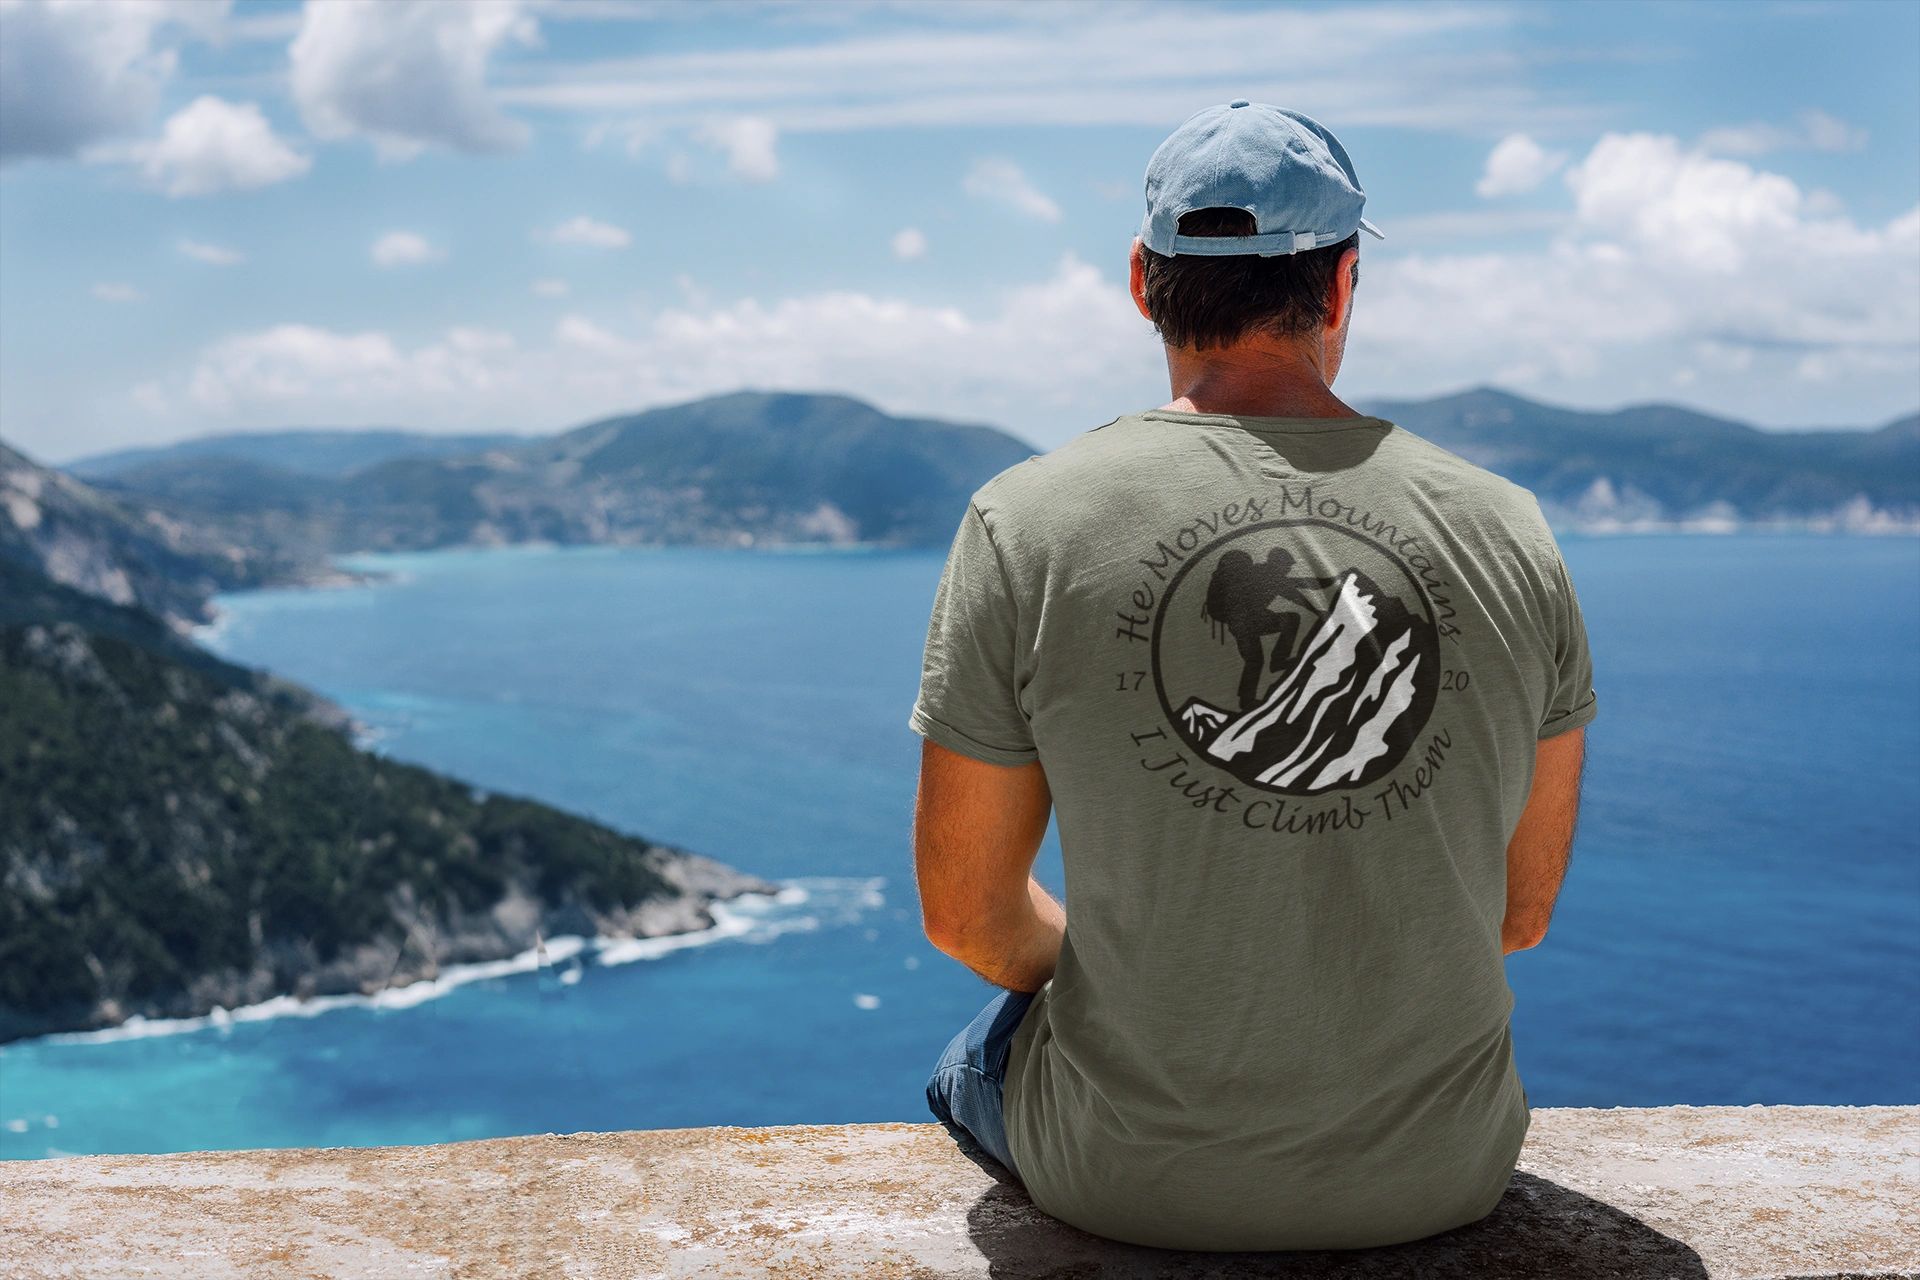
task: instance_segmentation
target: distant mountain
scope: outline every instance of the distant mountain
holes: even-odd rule
[[[1688,523],[1710,528],[1774,522],[1822,527],[1920,530],[1920,414],[1872,430],[1768,431],[1672,406],[1644,405],[1599,414],[1545,405],[1489,387],[1431,400],[1371,402],[1366,409],[1534,491],[1556,526],[1602,530]]]
[[[331,429],[319,428],[213,435],[161,446],[125,449],[87,457],[66,465],[65,471],[84,480],[101,480],[158,464],[201,463],[239,463],[307,476],[340,477],[376,464],[403,458],[427,458],[465,455],[527,443],[529,436],[503,433],[438,434],[396,429]]]
[[[533,802],[493,794],[358,750],[308,693],[198,651],[154,617],[65,588],[14,562],[0,562],[0,1039],[113,1025],[130,1016],[189,1017],[283,995],[370,993],[435,975],[443,965],[509,958],[557,935],[657,936],[710,926],[712,901],[776,887],[692,854],[633,837]]]
[[[938,545],[950,538],[967,495],[997,472],[1032,455],[1031,446],[989,427],[893,417],[861,401],[838,395],[742,392],[587,424],[563,434],[463,456],[395,458],[335,477],[292,472],[255,459],[169,455],[113,472],[100,483],[116,495],[151,506],[179,523],[235,545],[273,548],[284,560],[303,561],[319,553],[531,542],[744,545],[803,543]]]
[[[0,559],[114,604],[135,605],[179,625],[206,620],[206,598],[215,591],[290,577],[291,564],[272,551],[225,542],[218,535],[206,536],[196,526],[158,516],[136,501],[120,502],[58,471],[43,467],[0,442]],[[325,572],[320,566],[311,566],[308,573]]]
[[[183,541],[243,558],[250,580],[306,581],[325,572],[326,556],[344,552],[529,542],[757,545],[804,542],[942,546],[966,497],[979,483],[1035,452],[1027,443],[988,427],[895,417],[846,396],[746,391],[591,423],[551,438],[469,437],[485,446],[466,454],[412,452],[349,469],[356,457],[461,439],[394,432],[368,433],[332,455],[314,432],[221,437],[85,463],[110,493]],[[1728,528],[1747,525],[1920,531],[1920,415],[1873,430],[1769,431],[1671,406],[1646,405],[1600,414],[1546,405],[1490,388],[1427,400],[1373,402],[1365,408],[1532,489],[1561,529]]]

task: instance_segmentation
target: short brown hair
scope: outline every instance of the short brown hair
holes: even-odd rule
[[[1142,246],[1145,301],[1151,320],[1166,344],[1199,350],[1230,345],[1251,333],[1287,337],[1307,333],[1326,322],[1335,270],[1343,253],[1358,244],[1358,233],[1327,247],[1271,257],[1240,255],[1218,257],[1186,254],[1165,256]],[[1236,207],[1193,210],[1181,216],[1177,230],[1181,235],[1228,236],[1255,234],[1256,224],[1252,214]]]

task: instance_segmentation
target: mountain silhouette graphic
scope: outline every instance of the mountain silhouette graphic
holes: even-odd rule
[[[1308,637],[1297,658],[1281,672],[1255,704],[1243,711],[1222,709],[1196,697],[1188,700],[1176,717],[1182,735],[1208,758],[1246,781],[1276,791],[1305,795],[1371,781],[1397,764],[1430,712],[1438,679],[1437,638],[1431,624],[1357,569],[1341,576],[1334,599]]]

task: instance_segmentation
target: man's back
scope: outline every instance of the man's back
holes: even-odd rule
[[[1353,1247],[1421,1237],[1484,1216],[1504,1191],[1528,1123],[1511,1057],[1501,931],[1507,888],[1506,847],[1529,797],[1537,738],[1584,725],[1596,707],[1579,607],[1537,503],[1523,490],[1377,418],[1279,419],[1155,411],[1125,416],[984,485],[964,519],[935,608],[915,726],[941,746],[994,763],[1043,765],[1062,839],[1070,920],[1055,976],[1034,1001],[1013,1041],[1005,1086],[1006,1139],[1019,1172],[1041,1209],[1098,1234],[1155,1245],[1217,1249]]]

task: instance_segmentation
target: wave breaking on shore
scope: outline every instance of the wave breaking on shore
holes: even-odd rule
[[[437,976],[373,993],[318,996],[304,999],[283,995],[259,1003],[188,1018],[151,1019],[135,1016],[114,1027],[80,1032],[64,1032],[22,1040],[18,1044],[97,1044],[231,1028],[236,1025],[293,1017],[308,1018],[350,1007],[405,1011],[474,984],[521,975],[553,972],[561,986],[578,985],[586,971],[658,959],[673,953],[728,941],[766,943],[784,934],[847,924],[884,905],[884,877],[802,877],[784,881],[776,894],[752,893],[710,903],[714,924],[706,929],[643,938],[558,936],[511,957],[493,961],[446,966]]]

